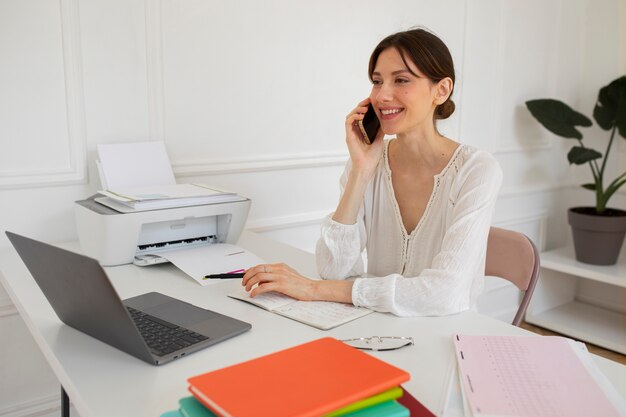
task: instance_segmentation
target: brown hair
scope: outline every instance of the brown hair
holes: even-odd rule
[[[399,32],[388,36],[379,43],[371,54],[368,73],[371,80],[379,55],[388,48],[395,48],[400,54],[409,72],[416,76],[411,70],[407,62],[407,56],[425,76],[435,83],[447,77],[451,78],[454,86],[455,78],[454,64],[449,50],[442,40],[435,35],[423,29],[413,29],[407,31]],[[446,101],[434,109],[434,119],[446,119],[455,111],[455,103],[450,99],[452,92]]]

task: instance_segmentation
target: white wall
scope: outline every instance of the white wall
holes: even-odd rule
[[[451,137],[494,153],[504,169],[504,183],[493,223],[525,232],[543,247],[555,247],[569,239],[563,212],[570,203],[584,201],[590,196],[574,185],[587,181],[583,167],[568,167],[565,156],[566,142],[547,133],[527,114],[523,101],[552,95],[590,115],[599,87],[626,71],[625,0],[533,0],[522,2],[475,0],[410,0],[385,3],[363,0],[300,2],[281,0],[228,2],[213,0],[3,0],[0,6],[0,228],[53,242],[76,239],[72,202],[94,193],[99,186],[93,163],[96,144],[164,139],[179,182],[201,181],[237,191],[253,199],[248,228],[312,251],[321,217],[333,210],[338,198],[338,179],[347,156],[343,140],[343,118],[356,102],[368,95],[367,62],[372,48],[385,35],[417,25],[429,26],[447,42],[457,65],[456,114],[441,127]],[[58,405],[58,386],[4,291],[0,291],[0,417],[42,415]],[[507,319],[517,294],[508,284],[490,283],[480,311]],[[626,147],[623,140],[610,165],[614,172],[626,166]],[[605,132],[590,130],[593,140],[601,141]],[[624,192],[616,198],[616,206],[626,207]],[[0,248],[10,246],[2,234]]]

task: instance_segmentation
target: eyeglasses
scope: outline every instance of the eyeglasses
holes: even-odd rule
[[[371,336],[371,337],[347,339],[341,340],[343,342],[355,348],[364,350],[383,351],[395,350],[410,345],[414,345],[414,341],[412,337],[396,336]]]

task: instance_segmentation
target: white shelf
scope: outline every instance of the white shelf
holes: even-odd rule
[[[626,315],[602,308],[579,302],[574,301],[535,315],[527,315],[526,320],[541,327],[560,332],[576,339],[581,340],[622,353],[626,355]]]
[[[616,265],[606,266],[601,266],[588,264],[576,261],[573,247],[569,246],[545,252],[540,254],[541,266],[548,269],[569,274],[588,279],[626,288],[626,256],[622,253]]]
[[[626,314],[580,301],[577,297],[583,280],[588,280],[603,283],[617,288],[608,291],[613,293],[626,290],[626,255],[622,253],[616,265],[602,266],[587,264],[576,261],[573,247],[569,246],[541,253],[541,275],[526,316],[527,322],[609,349],[626,354]]]

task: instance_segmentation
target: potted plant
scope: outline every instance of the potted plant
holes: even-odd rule
[[[602,129],[610,131],[610,137],[604,154],[583,145],[583,136],[576,126],[590,127],[593,123],[590,119],[559,100],[549,99],[530,100],[525,104],[534,118],[551,132],[559,136],[577,141],[567,155],[569,163],[579,165],[588,164],[594,181],[581,186],[595,193],[595,207],[571,207],[568,212],[568,220],[573,232],[576,259],[582,262],[601,265],[616,264],[626,231],[626,211],[608,207],[608,202],[615,192],[626,183],[626,170],[620,173],[611,181],[605,177],[606,164],[616,135],[626,139],[626,76],[622,76],[600,89],[593,113],[594,120]]]

